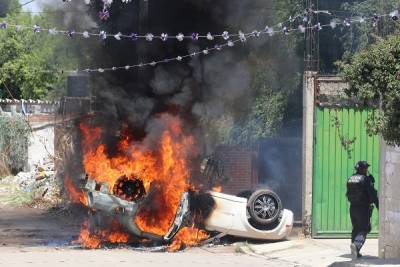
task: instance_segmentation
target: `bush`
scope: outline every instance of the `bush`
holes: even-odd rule
[[[371,102],[380,102],[380,114],[369,118],[367,125],[369,132],[373,134],[380,133],[388,144],[395,145],[400,145],[400,44],[400,37],[396,35],[382,40],[353,55],[353,57],[346,61],[338,63],[344,78],[349,83],[349,87],[346,92],[348,96],[357,98],[362,100],[366,103]]]
[[[26,165],[27,161],[27,157],[29,140],[30,129],[28,125],[24,119],[20,116],[9,117],[7,116],[0,116],[0,174],[6,175],[8,173],[16,173],[24,169]]]

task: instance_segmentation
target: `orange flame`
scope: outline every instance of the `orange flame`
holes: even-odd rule
[[[197,245],[202,241],[207,240],[205,239],[209,238],[209,234],[207,232],[198,229],[193,227],[185,227],[180,230],[175,237],[172,243],[169,245],[168,250],[172,252],[173,251],[177,251],[182,249],[186,247],[192,247]]]
[[[220,193],[221,191],[222,193],[222,186],[220,185],[216,186],[215,185],[212,189],[212,191]]]
[[[162,236],[166,234],[174,219],[182,194],[191,187],[189,180],[190,174],[189,161],[196,153],[193,137],[184,133],[179,118],[163,115],[158,118],[165,127],[157,138],[158,146],[146,146],[146,139],[141,142],[136,142],[124,134],[121,138],[117,147],[119,152],[114,156],[110,156],[107,152],[106,146],[100,142],[101,128],[91,128],[82,123],[80,127],[83,135],[83,148],[84,152],[83,163],[86,173],[93,179],[101,183],[107,183],[111,191],[117,179],[122,176],[139,178],[143,181],[146,192],[152,191],[149,203],[138,211],[135,222],[141,230]],[[191,228],[187,228],[192,230],[181,231],[179,237],[184,235],[186,240],[191,244],[190,234],[196,234],[196,239],[200,232]],[[187,242],[176,240],[182,244]],[[201,236],[206,233],[201,232]]]
[[[87,199],[86,196],[82,190],[76,188],[73,183],[70,177],[66,176],[64,180],[64,184],[70,200],[74,203],[80,203],[86,206],[88,205]]]
[[[88,221],[84,221],[81,228],[80,235],[77,241],[79,243],[85,248],[95,249],[96,248],[100,248],[103,242],[110,243],[127,243],[129,240],[129,234],[115,229],[114,230],[115,226],[108,230],[102,230],[96,229],[94,233],[91,233],[89,229],[89,225]]]

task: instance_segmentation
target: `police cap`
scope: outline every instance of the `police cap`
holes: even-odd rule
[[[355,169],[357,170],[363,168],[367,168],[371,165],[366,161],[360,161],[355,165]]]

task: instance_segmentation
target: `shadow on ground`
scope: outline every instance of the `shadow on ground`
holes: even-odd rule
[[[400,259],[394,260],[387,260],[381,259],[377,257],[372,256],[364,255],[360,258],[353,260],[352,255],[350,254],[345,254],[340,256],[340,257],[345,258],[352,259],[351,261],[348,261],[336,262],[328,266],[333,267],[337,267],[358,266],[371,266],[390,265],[399,265],[400,263]]]

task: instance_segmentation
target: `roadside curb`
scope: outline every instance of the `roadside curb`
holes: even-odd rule
[[[400,260],[393,260],[375,259],[364,259],[366,260],[361,260],[342,262],[335,262],[332,264],[328,266],[331,267],[362,267],[373,266],[384,265],[389,267],[394,266],[400,266]]]
[[[290,241],[284,241],[271,243],[263,244],[257,244],[241,243],[237,243],[237,249],[239,252],[246,253],[250,253],[259,255],[263,255],[267,253],[269,253],[276,252],[293,248],[300,248],[304,246],[305,246],[305,244],[304,240],[294,240]]]
[[[377,266],[381,265],[390,266],[400,266],[400,259],[396,260],[387,260],[379,258],[371,252],[371,249],[367,250],[367,254],[368,255],[356,260],[351,260],[347,251],[347,240],[325,240],[303,239],[297,239],[299,240],[294,240],[271,243],[261,244],[237,243],[235,251],[243,253],[252,256],[264,257],[278,261],[295,264],[292,266],[319,266],[342,267],[354,267]],[[373,247],[378,245],[373,243]]]

